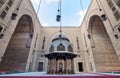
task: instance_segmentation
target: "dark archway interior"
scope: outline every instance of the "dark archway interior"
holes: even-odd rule
[[[114,50],[114,48],[110,39],[107,32],[105,27],[102,21],[99,16],[93,16],[90,20],[89,33],[91,37],[90,41],[91,41],[92,50],[95,64],[97,72],[98,71],[104,71],[119,70],[120,68],[120,64],[117,56]]]
[[[33,32],[33,26],[32,19],[31,17],[27,15],[23,15],[19,20],[15,30],[10,40],[7,48],[2,59],[2,61],[0,65],[0,70],[10,70],[8,71],[14,70],[21,71],[25,71],[25,69],[28,57],[31,44]]]

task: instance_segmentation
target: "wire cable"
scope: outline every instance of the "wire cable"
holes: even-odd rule
[[[38,17],[37,17],[40,9],[40,6],[41,6],[41,0],[40,0],[39,5],[37,10],[36,17],[34,21],[34,24],[33,24],[34,27],[36,25],[36,21]],[[36,43],[37,43],[37,37],[36,37],[36,41],[35,41],[34,48],[36,47]],[[37,35],[37,36],[39,36]]]
[[[80,3],[83,14],[84,15],[83,5],[81,0],[80,1]]]
[[[41,0],[39,1],[39,5],[37,11],[37,15],[38,15],[40,8],[41,4]]]
[[[62,21],[61,23],[62,19],[61,18],[60,23],[60,33],[62,37]],[[61,7],[61,0],[59,0],[60,2],[60,17],[61,15],[61,10],[62,12]]]
[[[87,23],[86,19],[84,19],[85,18],[85,15],[83,5],[81,0],[80,1],[81,8],[84,16],[84,18],[83,17],[84,20],[85,22],[86,28],[87,30]]]
[[[61,25],[62,27],[61,16],[61,0],[58,0],[58,8],[57,12],[58,12],[57,16],[56,21],[59,22],[60,30],[59,29],[60,35],[60,39],[62,35],[62,29]]]

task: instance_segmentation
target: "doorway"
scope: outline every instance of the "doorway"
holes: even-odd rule
[[[59,72],[62,73],[63,71],[62,70],[63,68],[63,64],[61,63],[59,63]]]
[[[43,71],[43,62],[39,62],[38,65],[38,71]]]
[[[83,63],[82,62],[78,62],[78,66],[79,72],[83,72]]]

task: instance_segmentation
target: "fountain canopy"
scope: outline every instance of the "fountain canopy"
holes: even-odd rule
[[[62,34],[62,35],[60,34],[58,35],[56,35],[52,40],[49,46],[49,52],[46,54],[45,55],[46,58],[48,58],[48,73],[53,74],[58,74],[56,73],[60,74],[59,73],[65,74],[67,73],[69,74],[74,73],[74,63],[73,59],[78,56],[75,54],[74,54],[73,50],[73,46],[70,42],[70,41],[66,35]]]

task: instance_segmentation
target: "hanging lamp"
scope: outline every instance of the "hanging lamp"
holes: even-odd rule
[[[58,11],[57,9],[58,15],[57,13],[56,20],[57,22],[61,22],[61,0],[59,0],[58,3]]]
[[[61,0],[59,0],[58,3],[58,8],[56,17],[56,21],[60,23],[60,32],[59,30],[60,34],[59,37],[61,42],[62,37],[62,33],[61,22]]]

